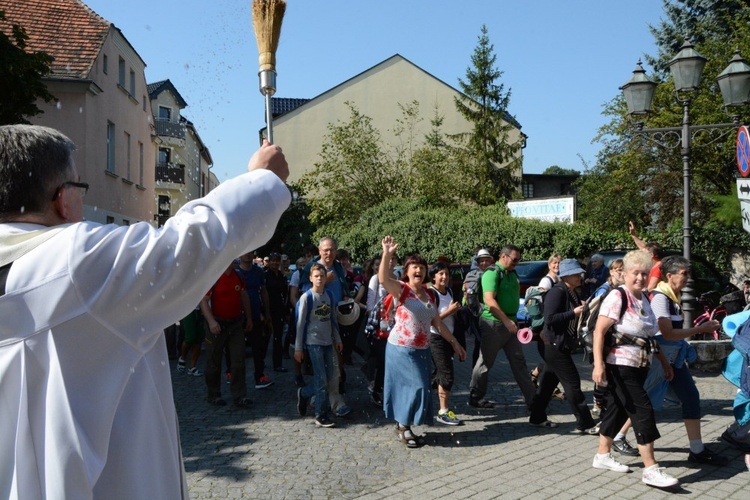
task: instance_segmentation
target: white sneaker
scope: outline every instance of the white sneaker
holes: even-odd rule
[[[626,465],[620,463],[612,457],[611,453],[601,456],[598,454],[595,455],[593,462],[593,467],[599,469],[611,470],[612,471],[624,473],[630,472],[630,468]],[[644,477],[645,479],[645,472]]]
[[[750,470],[750,454],[746,454],[744,458],[744,462],[749,472]]]
[[[660,488],[666,488],[675,486],[679,484],[679,481],[675,478],[663,472],[666,470],[655,465],[648,468],[644,469],[642,479],[643,483],[652,486]]]

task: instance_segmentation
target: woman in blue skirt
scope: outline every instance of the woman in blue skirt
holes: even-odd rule
[[[390,235],[382,239],[383,252],[378,273],[378,278],[385,291],[394,297],[396,310],[394,326],[391,330],[386,348],[384,392],[384,409],[386,418],[391,418],[397,421],[396,431],[400,440],[409,448],[415,448],[424,444],[424,438],[412,432],[411,425],[432,424],[433,418],[430,376],[430,352],[429,348],[430,326],[434,326],[442,337],[451,344],[460,361],[464,361],[466,354],[464,350],[436,313],[435,301],[424,284],[427,277],[427,263],[422,257],[415,255],[408,258],[403,267],[402,282],[396,279],[389,264],[395,255],[398,245]]]

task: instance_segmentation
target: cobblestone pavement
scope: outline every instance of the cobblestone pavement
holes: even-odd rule
[[[382,410],[370,403],[360,359],[355,356],[355,366],[347,367],[347,401],[354,411],[346,418],[337,418],[335,429],[316,428],[312,417],[299,417],[296,408],[296,391],[292,373],[273,374],[276,383],[266,390],[252,389],[252,358],[247,359],[249,394],[255,405],[248,410],[209,406],[205,401],[206,393],[204,379],[173,372],[173,383],[191,498],[369,498],[541,498],[666,497],[673,494],[648,487],[641,482],[642,463],[639,458],[618,457],[634,470],[629,475],[593,469],[591,463],[597,447],[597,437],[573,435],[574,420],[566,403],[554,399],[550,404],[550,417],[561,424],[558,429],[542,430],[529,426],[524,405],[504,355],[500,355],[490,374],[489,398],[499,403],[495,409],[480,411],[467,406],[470,363],[458,363],[452,405],[466,424],[458,427],[436,426],[414,428],[425,435],[428,444],[420,449],[408,449],[395,438],[394,422],[383,419]],[[672,408],[656,415],[662,438],[656,442],[656,459],[682,482],[680,493],[688,497],[748,499],[750,478],[741,453],[717,439],[732,420],[731,405],[735,390],[720,374],[694,374],[702,397],[704,441],[731,458],[728,467],[697,466],[687,461],[688,442],[678,409]],[[576,357],[587,397],[591,402],[590,365]],[[539,360],[534,343],[524,347],[529,369]],[[223,386],[225,397],[229,399],[228,385]]]

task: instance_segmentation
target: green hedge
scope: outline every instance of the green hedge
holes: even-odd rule
[[[465,207],[442,206],[424,199],[392,199],[369,209],[355,223],[339,221],[320,228],[315,232],[313,241],[324,235],[336,236],[340,247],[350,250],[354,262],[361,262],[381,252],[380,241],[385,234],[393,235],[400,245],[399,254],[419,253],[431,263],[444,256],[455,262],[469,262],[477,246],[492,247],[497,251],[506,244],[514,244],[522,248],[524,260],[546,260],[552,252],[557,252],[566,257],[585,259],[599,250],[618,248],[636,248],[626,230],[618,232],[600,230],[590,223],[578,222],[574,224],[552,223],[510,217],[505,206]],[[727,229],[714,224],[694,227],[693,253],[702,255],[721,271],[728,270],[731,249],[750,248],[750,235],[739,229]],[[657,241],[667,248],[681,249],[682,245],[682,230],[679,221],[662,234],[642,234],[645,241]]]

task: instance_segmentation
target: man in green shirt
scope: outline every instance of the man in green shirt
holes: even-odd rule
[[[479,329],[481,338],[480,355],[473,369],[470,387],[469,404],[474,407],[484,409],[494,408],[494,403],[484,399],[487,389],[489,371],[492,367],[500,349],[504,350],[510,364],[511,370],[528,406],[534,397],[535,391],[526,363],[521,344],[517,338],[516,314],[519,308],[520,284],[514,269],[521,259],[521,250],[513,245],[507,245],[501,250],[499,259],[496,265],[500,272],[492,268],[485,271],[482,276],[482,283],[484,310],[479,319]]]

